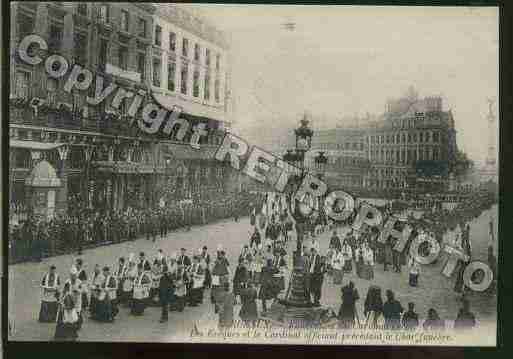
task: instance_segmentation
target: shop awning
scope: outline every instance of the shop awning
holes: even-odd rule
[[[13,148],[21,148],[35,150],[43,151],[48,150],[52,150],[64,145],[66,144],[62,143],[49,143],[36,141],[32,141],[14,140],[11,139],[9,142],[9,146]]]

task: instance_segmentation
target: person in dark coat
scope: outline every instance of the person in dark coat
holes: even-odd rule
[[[249,276],[246,264],[243,258],[239,258],[239,263],[235,271],[235,273],[233,279],[233,293],[236,299],[241,293],[241,288],[243,288],[248,281],[249,280]]]
[[[435,331],[444,330],[445,328],[445,324],[444,320],[441,319],[435,309],[431,308],[428,310],[428,314],[426,319],[423,324],[423,329],[427,331],[431,330]]]
[[[261,236],[256,226],[255,229],[250,239],[250,247],[257,247],[260,245],[261,241]]]
[[[325,264],[323,260],[319,254],[317,254],[315,248],[311,248],[310,265],[309,271],[310,281],[309,279],[310,287],[310,293],[313,297],[313,305],[320,306],[320,301],[325,270]]]
[[[386,239],[388,240],[385,242],[383,250],[384,254],[383,263],[384,267],[384,271],[388,271],[388,265],[393,263],[394,257],[392,246],[390,239]]]
[[[76,308],[75,301],[71,293],[66,293],[63,297],[58,309],[56,328],[54,336],[54,340],[59,341],[74,341],[78,338],[79,322],[79,317]]]
[[[220,296],[219,301],[219,321],[218,326],[220,329],[227,328],[231,327],[233,325],[234,315],[234,310],[235,298],[233,294],[229,289],[229,283],[225,283],[224,290]]]
[[[383,311],[384,309],[385,327],[388,329],[399,329],[401,326],[401,315],[404,310],[402,306],[399,301],[395,300],[394,294],[391,290],[387,290],[386,294],[387,300],[384,305]]]
[[[160,322],[163,323],[168,321],[169,304],[171,300],[172,290],[173,284],[171,276],[168,269],[167,265],[163,265],[163,273],[160,279],[159,288],[159,295],[161,307],[162,309]]]
[[[408,311],[403,315],[402,322],[403,328],[407,330],[413,330],[417,328],[419,324],[418,314],[414,311],[414,303],[409,301],[408,306]]]
[[[371,327],[376,327],[378,319],[383,313],[383,302],[381,292],[381,288],[373,285],[369,287],[365,301],[364,306],[364,315],[367,319],[367,323],[371,325]]]
[[[337,234],[336,230],[332,232],[334,233],[333,234],[330,240],[330,244],[329,247],[338,251],[341,251],[342,247],[341,241]]]
[[[204,288],[206,288],[207,289],[211,287],[212,280],[211,276],[210,265],[210,256],[207,251],[209,251],[208,250],[207,246],[203,246],[200,256],[202,258],[203,264],[205,268],[205,275]]]
[[[266,265],[262,268],[262,272],[261,274],[262,278],[261,282],[261,286],[258,297],[262,302],[263,313],[267,312],[267,300],[274,299],[278,293],[275,283],[273,279],[273,275],[279,272],[277,269],[272,266],[272,258],[271,260],[267,260]]]
[[[476,321],[475,316],[470,310],[470,305],[468,300],[464,299],[462,308],[459,311],[456,319],[454,323],[454,330],[469,329],[474,328],[476,325]]]
[[[258,313],[256,300],[257,298],[257,292],[255,288],[251,282],[246,282],[240,290],[241,301],[242,305],[239,314],[240,319],[246,323],[254,323],[258,318]]]
[[[354,325],[356,317],[357,319],[356,306],[356,302],[360,298],[357,290],[354,286],[354,284],[351,280],[348,285],[343,287],[341,290],[342,294],[342,301],[338,316],[339,322],[339,327],[344,328],[352,328]]]

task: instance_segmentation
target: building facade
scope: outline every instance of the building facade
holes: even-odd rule
[[[370,180],[368,184],[370,188],[387,189],[413,190],[422,192],[448,190],[450,173],[457,153],[456,134],[452,112],[443,110],[441,97],[427,97],[420,100],[414,92],[410,95],[396,100],[388,101],[386,113],[378,120],[367,125],[368,157],[371,163]]]
[[[221,143],[225,130],[230,128],[229,81],[228,43],[221,33],[180,9],[162,6],[157,7],[149,3],[13,2],[11,8],[9,129],[10,133],[10,191],[11,213],[29,212],[35,191],[27,180],[36,166],[44,160],[54,168],[60,182],[54,198],[48,200],[48,213],[72,211],[78,206],[101,210],[122,210],[128,207],[153,207],[163,199],[176,200],[236,190],[230,183],[233,174],[227,166],[213,160],[213,150]],[[32,67],[20,60],[17,50],[20,41],[29,34],[37,34],[47,41],[49,54],[62,54],[73,65],[78,64],[104,77],[107,81],[134,92],[141,90],[155,94],[165,106],[179,105],[183,110],[181,116],[191,120],[214,121],[217,125],[200,139],[201,149],[193,150],[188,143],[188,137],[179,142],[166,137],[146,134],[127,115],[129,101],[124,101],[118,109],[111,107],[109,102],[91,107],[86,100],[89,91],[63,91],[67,76],[57,78],[49,77],[43,63]],[[42,101],[43,105],[34,108],[34,98]],[[94,95],[94,81],[91,87]]]
[[[315,131],[312,140],[312,146],[306,158],[307,165],[312,171],[316,171],[317,166],[315,162],[315,157],[320,152],[324,152],[328,159],[328,162],[322,170],[324,178],[328,185],[334,186],[338,186],[349,189],[366,187],[369,180],[369,173],[370,165],[368,157],[368,145],[366,141],[366,133],[363,129],[355,127],[340,127],[335,129]]]
[[[388,101],[385,113],[375,118],[368,117],[360,120],[358,126],[321,131],[315,131],[312,146],[311,162],[317,151],[324,151],[329,158],[329,165],[326,170],[328,181],[330,176],[336,184],[346,187],[358,187],[373,190],[431,192],[449,190],[449,180],[457,153],[456,134],[452,112],[443,110],[441,97],[428,97],[420,99],[411,88],[409,93],[402,98]]]

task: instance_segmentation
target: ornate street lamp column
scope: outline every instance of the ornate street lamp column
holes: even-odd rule
[[[291,202],[290,207],[291,213],[296,221],[297,233],[297,249],[294,253],[293,258],[293,270],[291,274],[287,290],[284,297],[273,303],[269,312],[265,314],[266,318],[280,325],[286,325],[291,321],[303,321],[308,325],[320,325],[326,322],[323,317],[324,309],[315,307],[311,301],[307,278],[309,274],[308,268],[305,267],[305,261],[301,254],[304,231],[304,227],[308,219],[304,217],[298,212],[296,212],[298,201],[291,196]],[[296,140],[296,145],[295,152],[289,149],[283,158],[286,162],[299,164],[301,169],[299,180],[300,183],[306,174],[305,167],[305,154],[310,149],[313,132],[308,126],[308,121],[305,116],[301,122],[301,126],[295,130]]]

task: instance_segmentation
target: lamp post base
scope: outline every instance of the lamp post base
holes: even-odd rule
[[[320,307],[310,306],[300,307],[288,305],[285,300],[275,300],[268,311],[262,318],[269,321],[273,326],[293,328],[328,328],[336,326],[338,321],[332,309],[319,306]]]

